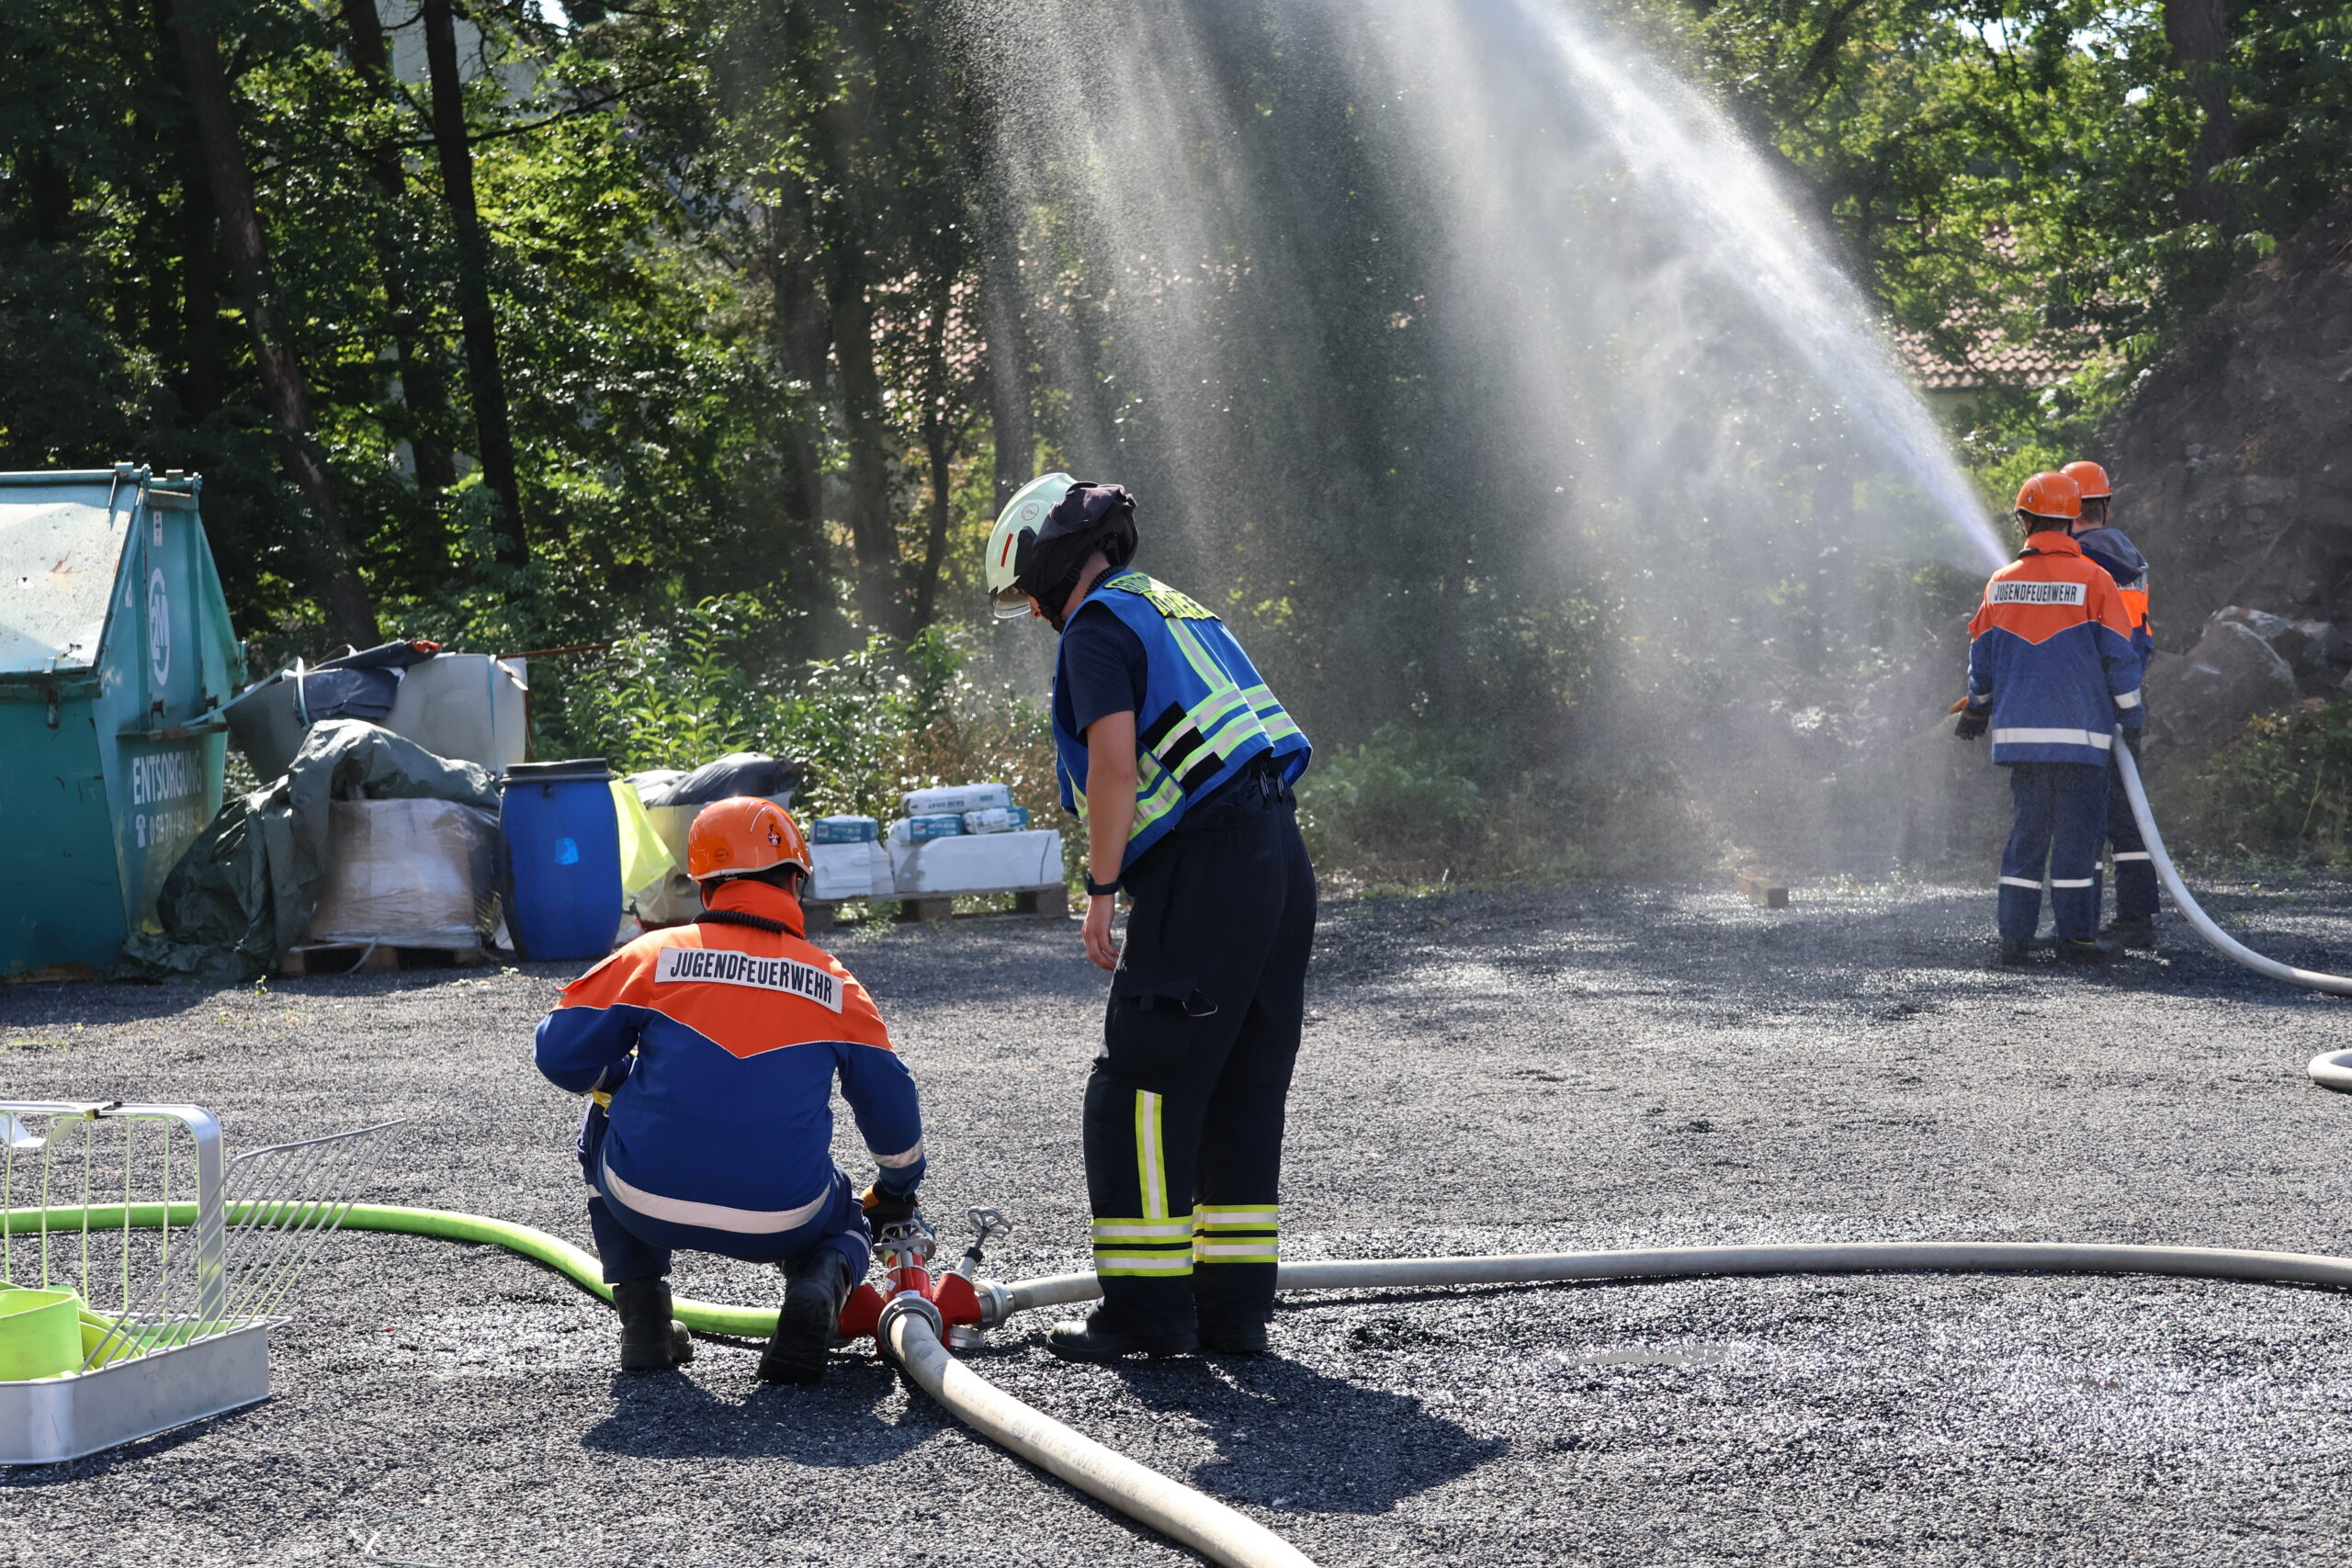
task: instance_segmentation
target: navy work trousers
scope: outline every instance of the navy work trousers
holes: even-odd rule
[[[601,1178],[603,1143],[610,1123],[604,1107],[592,1102],[583,1120],[576,1147],[591,1192],[585,1207],[605,1281],[613,1284],[669,1276],[675,1248],[701,1251],[757,1263],[777,1263],[790,1274],[800,1271],[822,1246],[839,1249],[851,1264],[853,1279],[864,1279],[870,1264],[870,1233],[853,1181],[837,1165],[819,1212],[808,1222],[786,1232],[746,1234],[667,1221],[633,1211],[605,1191]]]
[[[2123,788],[2120,763],[2109,765],[2108,800],[2108,833],[2113,851],[2117,917],[2125,920],[2152,919],[2158,911],[2158,880],[2152,859]],[[2140,756],[2141,729],[2126,729],[2122,734],[2135,761]]]
[[[1107,1327],[1144,1334],[1235,1328],[1270,1319],[1275,1285],[1280,1161],[1287,1094],[1303,1027],[1305,981],[1314,934],[1317,892],[1289,789],[1269,773],[1245,778],[1142,854],[1123,878],[1133,900],[1124,953],[1108,998],[1103,1050],[1093,1064],[1084,1100],[1083,1135],[1096,1263]]]
[[[2099,860],[2108,830],[2108,785],[2113,766],[2085,763],[2022,762],[2009,764],[2015,818],[2001,866],[1998,899],[1999,935],[2004,942],[2030,941],[2039,926],[2044,865],[2048,868],[2056,935],[2060,940],[2089,940],[2097,936],[2100,883]]]

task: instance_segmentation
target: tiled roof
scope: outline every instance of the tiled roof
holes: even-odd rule
[[[1897,347],[1916,385],[1926,391],[1948,391],[1997,386],[2040,389],[2068,378],[2090,358],[2099,345],[2094,337],[2076,332],[2047,332],[2018,344],[1996,325],[1970,332],[1967,347],[1956,360],[1932,346],[1926,333],[1901,330],[1895,335]],[[2022,265],[2016,234],[2007,223],[1988,224],[1983,238],[1988,252],[2013,270]],[[1944,320],[1947,330],[1964,333],[1984,317],[1957,310]],[[2020,288],[2017,302],[2023,303],[2028,292]]]
[[[1896,344],[1914,383],[1928,391],[1962,390],[1992,385],[2040,389],[2064,380],[2081,367],[2097,349],[2094,342],[2077,337],[2050,337],[2018,345],[1997,332],[1987,332],[1974,340],[1959,361],[1945,356],[1930,345],[1925,334],[1907,331],[1896,333]]]

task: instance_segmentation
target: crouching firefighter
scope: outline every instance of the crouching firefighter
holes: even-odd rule
[[[1136,547],[1134,501],[1121,486],[1076,482],[1057,472],[1024,486],[1001,514],[987,548],[987,581],[998,616],[1042,615],[1060,635],[1052,705],[1062,804],[1087,825],[1089,902],[1081,939],[1089,958],[1113,974],[1104,1032],[1084,1098],[1083,1139],[1101,1305],[1086,1321],[1056,1325],[1047,1344],[1066,1359],[1104,1359],[1130,1353],[1263,1352],[1275,1287],[1280,1156],[1286,1098],[1300,1039],[1317,896],[1290,787],[1309,764],[1309,744],[1223,623],[1187,595],[1127,567]],[[1131,902],[1125,945],[1113,945],[1114,896],[1124,886]]]
[[[2100,855],[2107,834],[2108,780],[2115,729],[2141,724],[2141,657],[2131,642],[2128,613],[2109,572],[2086,558],[2068,530],[2081,510],[2078,486],[2064,474],[2044,471],[2026,480],[2017,501],[2017,515],[2027,536],[2018,559],[1993,574],[1972,624],[1967,694],[1957,705],[1959,739],[1974,739],[1991,731],[1994,762],[2009,768],[2015,818],[2001,865],[1998,892],[1999,962],[2023,964],[2039,923],[2045,863],[2049,875],[2059,958],[2093,964],[2112,959],[2120,950],[2098,936]]]
[[[2072,533],[2086,557],[2107,570],[2116,583],[2132,626],[2132,640],[2144,665],[2154,649],[2149,607],[2148,563],[2129,537],[2111,522],[2112,488],[2105,469],[2095,462],[2078,459],[2060,471],[2077,481],[2082,511]],[[2103,933],[2128,948],[2153,948],[2159,903],[2157,876],[2147,847],[2122,785],[2120,765],[2109,763],[2108,839],[2112,845],[2117,919]],[[2136,762],[2144,728],[2144,706],[2142,725],[2125,729],[2124,741]]]
[[[870,1226],[914,1216],[924,1160],[916,1088],[868,994],[841,964],[806,941],[797,889],[812,865],[801,829],[769,800],[739,796],[706,807],[690,828],[687,860],[707,909],[694,923],[645,933],[573,982],[537,1029],[536,1064],[560,1088],[594,1096],[578,1140],[593,1237],[621,1321],[621,1364],[626,1371],[662,1371],[692,1356],[684,1331],[670,1320],[672,1254],[681,1248],[781,1266],[787,1281],[777,1326],[758,1364],[761,1380],[807,1384],[820,1381],[845,1297],[869,1268]],[[830,1155],[835,1077],[881,1173],[862,1199]]]

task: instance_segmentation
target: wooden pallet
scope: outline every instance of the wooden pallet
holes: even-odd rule
[[[287,976],[387,973],[408,969],[479,966],[487,961],[480,945],[458,948],[404,946],[388,944],[313,943],[288,950],[280,972]]]

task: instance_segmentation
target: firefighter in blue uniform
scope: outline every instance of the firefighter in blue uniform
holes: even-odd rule
[[[2015,815],[1998,880],[1999,962],[2024,964],[2039,921],[2045,863],[2051,884],[2058,957],[2081,964],[2109,961],[2120,950],[2098,935],[2098,858],[2107,835],[2108,779],[2115,729],[2141,722],[2141,665],[2120,594],[2109,572],[2085,557],[2069,530],[2080,513],[2080,489],[2064,474],[2045,471],[2025,481],[2016,513],[2027,536],[2018,559],[1993,574],[1973,620],[1966,694],[1953,708],[1961,715],[1955,734],[1967,740],[1991,734],[1994,762],[2009,767]]]
[[[736,796],[704,807],[689,829],[688,864],[707,908],[695,922],[645,933],[573,982],[537,1029],[536,1064],[557,1087],[593,1097],[578,1140],[593,1237],[621,1321],[621,1367],[629,1371],[661,1371],[691,1358],[691,1341],[671,1318],[673,1251],[684,1248],[782,1267],[787,1282],[776,1328],[758,1364],[761,1380],[806,1384],[820,1382],[843,1301],[869,1267],[870,1226],[912,1218],[925,1163],[916,1087],[869,995],[839,962],[808,942],[797,892],[812,863],[803,834],[788,814],[768,799]],[[862,1198],[832,1158],[831,1092],[837,1077],[880,1174]]]
[[[989,540],[986,579],[999,616],[1042,615],[1060,635],[1052,705],[1062,804],[1087,827],[1089,903],[1081,939],[1089,958],[1113,974],[1103,1038],[1085,1094],[1083,1134],[1100,1305],[1086,1321],[1056,1325],[1048,1347],[1064,1358],[1102,1360],[1129,1353],[1263,1352],[1276,1274],[1280,1153],[1287,1092],[1300,1040],[1317,894],[1290,788],[1309,764],[1309,744],[1223,623],[1188,596],[1127,566],[1136,546],[1134,501],[1124,489],[1052,474],[1033,481],[1010,501]],[[1131,901],[1125,947],[1112,938],[1114,895],[1124,886]]]
[[[2078,459],[2059,470],[2077,482],[2082,512],[2072,531],[2086,558],[2107,570],[2116,583],[2132,626],[2131,640],[2145,664],[2154,649],[2149,610],[2149,565],[2130,538],[2111,524],[2112,487],[2105,469],[2095,462]],[[2109,795],[2109,838],[2115,865],[2116,919],[2103,933],[2129,948],[2154,948],[2155,918],[2159,906],[2157,879],[2152,858],[2123,790],[2120,767],[2111,767]],[[2126,729],[2123,737],[2136,761],[2145,725]]]

